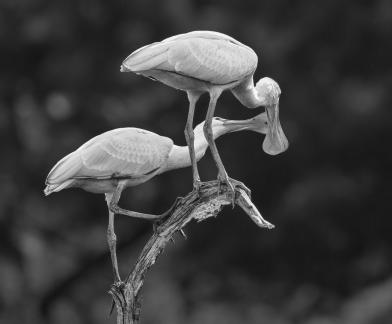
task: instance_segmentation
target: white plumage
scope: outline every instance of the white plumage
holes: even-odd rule
[[[148,131],[136,128],[119,128],[101,134],[93,138],[71,153],[58,162],[49,173],[46,182],[49,186],[56,186],[71,178],[76,180],[89,178],[94,179],[125,178],[140,178],[161,167],[166,160],[173,146],[173,142],[170,138],[164,137]]]
[[[48,174],[46,181],[45,195],[72,187],[79,187],[87,191],[98,193],[105,193],[107,203],[109,210],[109,221],[107,237],[111,255],[114,275],[116,281],[121,281],[117,265],[116,248],[116,237],[114,231],[114,213],[135,217],[153,220],[161,218],[169,214],[171,209],[160,215],[153,215],[126,210],[119,207],[118,202],[124,189],[130,186],[135,186],[147,181],[156,175],[170,170],[189,166],[191,162],[187,147],[178,146],[169,138],[138,128],[119,128],[101,134],[91,139],[74,151],[66,156],[57,163]],[[227,133],[242,130],[250,130],[266,134],[267,122],[266,114],[261,114],[251,119],[240,121],[232,121],[219,118],[213,118],[214,139]],[[203,133],[203,122],[195,128],[195,136],[196,159],[198,160],[203,157],[208,145]]]
[[[226,172],[218,152],[213,138],[211,126],[216,103],[223,90],[230,90],[241,103],[250,109],[265,105],[269,121],[269,130],[262,146],[266,152],[273,155],[280,153],[287,149],[288,142],[279,123],[279,103],[280,89],[277,83],[269,78],[263,78],[254,86],[253,75],[256,69],[258,60],[256,53],[249,47],[229,36],[221,33],[209,31],[195,31],[187,33],[173,36],[140,48],[129,55],[122,63],[121,71],[126,72],[130,71],[159,81],[171,87],[186,91],[190,102],[185,134],[192,162],[194,185],[196,190],[199,186],[200,181],[195,157],[192,128],[195,106],[201,94],[207,92],[211,95],[204,128],[204,132],[218,169],[218,178],[231,186]]]
[[[126,64],[126,68],[138,73],[148,76],[153,76],[147,71],[154,70],[158,70],[175,73],[211,83],[217,85],[226,85],[241,80],[245,77],[253,74],[257,66],[257,55],[252,49],[224,34],[213,32],[193,32],[168,38],[160,42],[145,46],[134,52],[125,60]],[[186,84],[179,87],[180,89],[187,90]]]

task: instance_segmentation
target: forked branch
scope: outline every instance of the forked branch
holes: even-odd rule
[[[140,293],[144,282],[146,273],[156,260],[167,244],[177,232],[182,232],[182,229],[193,219],[201,221],[213,216],[216,217],[224,206],[232,204],[233,200],[230,192],[224,183],[219,187],[219,181],[202,182],[199,193],[193,191],[183,198],[178,198],[174,207],[173,211],[169,217],[163,220],[157,225],[153,234],[143,249],[133,269],[129,274],[124,282],[118,285],[113,285],[109,292],[112,296],[116,306],[117,312],[117,324],[135,324],[139,322],[141,307]],[[241,182],[231,179],[232,184],[235,186],[235,204],[241,207],[259,227],[271,229],[275,227],[263,218],[258,210],[251,201],[250,190]]]

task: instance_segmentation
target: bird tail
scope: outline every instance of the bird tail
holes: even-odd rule
[[[71,179],[59,184],[47,184],[44,190],[45,197],[46,196],[47,196],[53,193],[53,192],[57,192],[69,187],[70,187],[74,180],[72,179]]]
[[[145,46],[138,49],[129,55],[123,62],[121,67],[121,71],[128,71],[137,72],[144,71],[156,68],[163,64],[167,61],[167,57],[168,45],[164,43],[157,42]]]
[[[69,179],[74,177],[81,168],[81,159],[78,151],[74,151],[63,158],[58,162],[56,164],[50,171],[46,179],[46,184],[59,184],[64,182]]]
[[[47,177],[45,182],[46,186],[44,193],[46,196],[54,192],[57,192],[61,190],[70,186],[74,180],[74,178],[77,173],[81,168],[81,159],[79,154],[76,151],[69,154],[62,159],[52,168]]]

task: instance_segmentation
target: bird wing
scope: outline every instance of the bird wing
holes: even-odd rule
[[[148,131],[136,128],[120,128],[98,135],[58,162],[48,175],[47,184],[61,183],[71,178],[106,178],[115,176],[118,177],[139,177],[150,173],[162,166],[167,159],[173,144],[170,138],[164,137]]]
[[[127,57],[123,64],[128,68],[136,73],[156,69],[171,72],[194,78],[214,84],[221,85],[237,81],[251,74],[255,71],[257,64],[257,56],[253,50],[247,46],[226,35],[220,33],[203,31],[197,31],[171,37],[160,42],[145,46],[137,50]]]

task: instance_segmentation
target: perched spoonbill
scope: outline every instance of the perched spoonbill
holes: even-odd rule
[[[204,132],[218,169],[218,179],[227,183],[229,187],[233,190],[215,144],[212,129],[212,120],[217,101],[223,91],[229,89],[242,104],[248,108],[266,107],[269,127],[263,146],[264,151],[272,155],[278,154],[288,149],[288,142],[281,127],[279,119],[279,97],[281,92],[278,84],[270,78],[262,78],[254,86],[253,75],[257,66],[258,59],[256,53],[249,47],[229,36],[221,33],[210,31],[195,31],[178,35],[147,45],[136,50],[123,61],[120,71],[125,72],[131,71],[161,82],[174,88],[186,91],[189,102],[188,116],[185,131],[185,135],[192,163],[194,188],[199,189],[200,181],[194,147],[193,120],[195,105],[202,93],[209,92],[210,100],[204,127]]]
[[[52,168],[47,177],[46,182],[45,195],[60,191],[67,188],[78,187],[90,192],[105,194],[106,201],[109,209],[109,220],[107,234],[107,238],[111,256],[114,275],[116,282],[120,282],[120,277],[117,264],[116,249],[116,236],[114,230],[114,214],[121,214],[129,216],[153,220],[159,219],[168,215],[172,208],[160,215],[154,215],[130,211],[120,208],[118,204],[122,191],[128,187],[136,186],[147,181],[157,175],[174,169],[183,168],[191,165],[188,147],[174,145],[171,139],[143,129],[135,128],[118,128],[96,136],[62,159]],[[263,113],[253,118],[245,120],[227,120],[216,117],[212,120],[213,137],[216,138],[227,133],[243,130],[249,130],[265,134],[267,133],[267,116]],[[204,121],[194,129],[195,139],[195,157],[198,162],[204,155],[208,146],[203,131]]]

